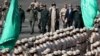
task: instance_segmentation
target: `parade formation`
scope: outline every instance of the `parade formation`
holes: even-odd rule
[[[52,3],[50,7],[47,7],[47,4],[43,4],[37,1],[38,0],[33,0],[33,2],[27,8],[27,10],[23,10],[21,5],[20,4],[18,10],[19,8],[20,21],[21,25],[20,26],[20,33],[22,30],[22,23],[24,23],[26,18],[25,17],[25,13],[28,13],[30,15],[29,22],[31,31],[30,34],[34,34],[34,28],[36,24],[37,21],[38,25],[39,31],[41,33],[40,35],[27,38],[25,38],[17,40],[16,45],[15,45],[13,50],[11,50],[8,48],[7,48],[4,50],[0,51],[0,56],[100,56],[100,17],[98,16],[95,17],[94,24],[93,28],[89,29],[85,27],[84,22],[82,16],[81,7],[78,5],[76,5],[73,9],[73,5],[71,4],[64,4],[63,8],[60,10],[57,6],[55,2]],[[10,3],[6,0],[4,1],[4,6],[0,6],[0,26],[2,27],[2,31],[4,27],[3,25],[5,24],[6,16]],[[60,21],[62,24],[62,28],[60,28]]]

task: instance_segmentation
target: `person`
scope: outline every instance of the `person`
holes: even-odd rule
[[[37,12],[37,16],[36,17],[37,19],[36,20],[38,24],[39,31],[41,31],[40,24],[39,26],[40,21],[40,17],[41,11],[40,7],[42,3],[41,3],[36,0],[32,0],[34,1],[30,3],[33,4],[34,4],[34,8],[36,8]],[[31,6],[32,5],[28,6],[31,7]]]
[[[49,11],[46,6],[46,4],[43,5],[43,10],[41,12],[41,17],[40,22],[41,20],[41,24],[42,28],[41,26],[42,30],[41,32],[44,33],[46,32],[46,26],[48,21],[49,15]]]
[[[57,9],[55,2],[54,4],[53,2],[52,7],[49,8],[50,13],[50,17],[49,21],[50,19],[49,24],[49,29],[50,27],[49,31],[53,32],[58,29],[59,29],[59,12],[58,7]]]
[[[2,7],[2,20],[1,18],[2,22],[2,26],[1,33],[4,27],[5,22],[8,11],[9,5],[10,7],[10,2],[7,1],[9,0],[4,0],[4,3]]]
[[[68,8],[65,15],[65,28],[68,27],[72,26],[73,24],[73,9],[71,3],[70,5],[69,3]]]
[[[22,24],[25,20],[25,14],[24,9],[23,11],[21,4],[19,7],[19,11],[21,19],[21,30],[22,28]]]
[[[39,7],[39,2],[36,0],[32,0],[34,1],[30,4],[34,4],[34,7],[37,8]]]
[[[74,15],[73,14],[74,21],[73,19],[74,23],[75,28],[83,28],[84,25],[83,24],[82,16],[80,6],[76,6],[76,8],[73,13]]]
[[[63,28],[64,28],[65,21],[64,23],[65,19],[65,15],[67,10],[67,5],[66,3],[62,9],[61,8],[60,15],[60,19],[62,20]]]
[[[2,6],[0,6],[0,21],[2,17]]]
[[[30,12],[30,18],[29,22],[30,22],[31,34],[35,33],[34,32],[34,26],[37,20],[37,11],[36,7],[33,6],[35,6],[32,2],[31,7],[30,6],[27,10],[27,12]]]
[[[10,3],[9,4],[8,0],[4,0],[4,4],[2,8],[3,13],[3,17],[4,17],[3,21],[5,21],[6,15],[7,14]]]
[[[0,27],[2,27],[2,15],[3,17],[2,12],[2,6],[0,6]],[[2,30],[2,29],[1,28],[1,30]]]
[[[39,10],[38,15],[38,26],[40,33],[41,31],[41,19],[40,21],[41,17],[41,12],[43,9],[43,4],[41,2],[39,5],[39,9],[38,12]]]

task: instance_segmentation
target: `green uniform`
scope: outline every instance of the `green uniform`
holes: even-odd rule
[[[35,23],[37,20],[37,9],[32,8],[30,14],[30,18],[29,22],[30,20],[30,25],[32,32],[31,33],[35,32],[34,31],[34,27]]]
[[[49,15],[49,11],[47,9],[43,9],[41,12],[41,19],[40,20],[41,24],[42,28],[41,26],[42,30],[42,33],[45,33],[46,31],[46,26],[48,21]]]

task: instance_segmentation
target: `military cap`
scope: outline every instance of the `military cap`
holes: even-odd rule
[[[81,33],[83,33],[83,29],[81,27],[80,32]]]
[[[73,36],[74,35],[76,34],[76,31],[74,30],[71,31]]]
[[[91,52],[92,55],[95,54],[95,53],[92,49]]]
[[[92,54],[89,50],[87,53],[88,56],[91,56]]]
[[[58,39],[58,35],[57,34],[53,36],[54,41],[55,40]]]
[[[49,37],[49,40],[52,41],[53,41],[53,37]]]
[[[29,43],[25,43],[24,47],[25,46],[26,49],[29,45]]]
[[[16,45],[22,44],[21,43],[21,41],[19,39],[16,43]]]
[[[76,51],[73,51],[73,55],[76,55]]]
[[[46,33],[44,34],[43,35],[43,36],[47,36],[47,33]]]
[[[56,51],[53,52],[54,55],[58,55],[58,52]]]
[[[42,43],[42,39],[41,39],[38,40],[40,45]]]
[[[53,32],[50,32],[50,36],[53,36]]]
[[[100,52],[100,47],[97,47],[97,51]]]
[[[99,23],[100,21],[100,19],[96,19],[98,20],[94,23]]]
[[[65,32],[68,31],[68,28],[65,28],[64,30]]]
[[[94,28],[94,31],[97,32],[100,30],[98,28]]]
[[[18,54],[20,52],[16,49],[14,49],[14,54]]]
[[[87,29],[85,26],[83,29],[84,33]]]
[[[53,34],[55,34],[53,35],[57,34],[56,30]]]
[[[21,56],[25,56],[22,54],[18,55]]]
[[[98,20],[100,23],[100,18]]]
[[[85,36],[89,35],[85,32],[82,34]]]
[[[71,36],[73,36],[73,32],[71,30],[70,35]]]
[[[44,55],[47,56],[53,56],[52,52],[51,54]]]
[[[63,33],[64,38],[67,34],[68,33]]]
[[[61,32],[59,35],[58,33],[59,37],[60,37],[64,36],[63,35]]]
[[[69,56],[67,54],[63,54],[62,56]]]
[[[62,29],[60,29],[60,33],[63,33],[65,31]]]
[[[33,36],[32,38],[34,42],[36,39],[37,38]]]
[[[48,36],[49,34],[49,32],[48,32],[44,34],[44,36]]]
[[[4,48],[6,49],[1,50],[1,53],[6,53],[10,51],[9,48]]]
[[[98,28],[92,28],[91,31],[94,32],[98,32]]]
[[[37,40],[33,43],[36,45],[38,45],[39,41]]]
[[[41,53],[44,55],[45,55],[51,52],[52,51],[48,48]]]
[[[18,49],[19,53],[23,52],[23,48],[19,46]]]
[[[34,48],[32,47],[29,52],[30,53],[35,53],[36,52],[36,48]]]
[[[70,27],[68,27],[67,26],[66,31],[69,31],[70,29]]]
[[[38,35],[38,39],[40,39],[45,35]]]
[[[67,52],[64,50],[61,51],[63,55],[64,54]]]
[[[38,36],[36,36],[36,40],[39,40],[41,38]]]
[[[30,42],[34,41],[33,40],[33,38],[31,37],[27,40]]]
[[[66,28],[62,30],[65,32],[66,30]]]
[[[46,42],[46,38],[42,38],[44,39],[41,39],[42,43]]]
[[[58,30],[56,30],[57,35],[60,31]]]
[[[76,33],[79,33],[80,29],[78,28],[75,29]]]
[[[62,51],[60,50],[56,51],[59,53],[57,54],[62,54]]]
[[[77,49],[75,52],[76,52],[76,55],[80,54],[80,50]]]
[[[66,33],[68,37],[70,34],[70,32],[68,31]]]
[[[72,55],[74,53],[72,51],[68,51],[67,53],[68,55]]]
[[[86,53],[83,55],[88,56],[88,54]]]
[[[73,30],[74,28],[74,26],[70,26],[69,29],[69,30]]]
[[[28,40],[29,39],[25,38],[21,40],[22,43],[26,43]]]
[[[96,49],[92,50],[95,52],[93,53],[97,53],[98,50]]]
[[[46,41],[50,38],[47,36],[44,37]]]
[[[91,45],[94,47],[96,47],[100,45],[100,42],[98,41],[97,41],[93,44]]]

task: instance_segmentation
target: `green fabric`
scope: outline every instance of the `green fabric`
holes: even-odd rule
[[[6,20],[4,26],[3,32],[0,39],[0,49],[4,49],[9,48],[11,50],[12,50],[15,44],[15,43],[17,40],[19,36],[20,32],[20,19],[18,5],[18,0],[12,0],[10,1],[10,5],[7,15]]]
[[[100,13],[99,9],[97,12],[97,17]]]
[[[81,5],[82,15],[85,27],[89,29],[93,28],[94,20],[98,13],[97,14],[98,8],[97,0],[81,0]]]

